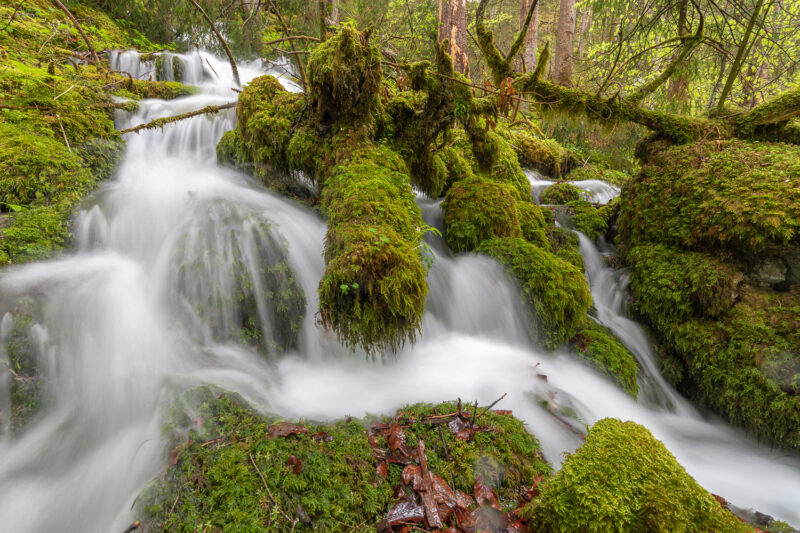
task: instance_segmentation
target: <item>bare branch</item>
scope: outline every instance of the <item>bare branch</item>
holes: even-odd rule
[[[76,28],[86,44],[88,49],[91,54],[93,61],[96,65],[100,64],[99,58],[90,41],[84,32],[82,28],[76,19],[66,6],[59,0],[53,0],[56,4],[66,15]]]
[[[200,115],[211,113],[216,113],[222,110],[236,107],[237,103],[235,102],[225,104],[216,106],[207,106],[199,110],[186,113],[179,115],[157,119],[150,122],[120,131],[119,133],[122,134],[138,132],[142,130],[162,127],[167,124]]]
[[[188,0],[201,14],[217,38],[227,55],[231,66],[235,84],[241,87],[241,85],[238,68],[232,53],[227,43],[212,21],[203,9],[197,2],[196,0]]]

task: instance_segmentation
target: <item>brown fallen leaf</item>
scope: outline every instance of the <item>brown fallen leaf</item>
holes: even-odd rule
[[[329,442],[333,441],[333,437],[328,433],[324,432],[319,432],[315,434],[314,433],[313,438],[319,442]]]
[[[291,435],[297,435],[307,433],[308,429],[304,427],[286,422],[280,422],[274,425],[273,425],[268,428],[268,434],[269,438],[284,437]]]
[[[425,521],[425,512],[423,506],[410,502],[404,501],[399,503],[389,510],[386,516],[377,526],[377,530],[382,533],[386,533],[391,532],[392,526],[407,522],[416,523]]]
[[[478,475],[476,478],[474,485],[474,496],[477,503],[481,506],[487,504],[494,509],[498,511],[502,511],[502,507],[499,503],[497,497],[492,489],[485,485],[482,476]]]
[[[292,467],[293,474],[298,475],[302,468],[302,461],[295,456],[291,454],[287,462],[288,466]]]
[[[386,478],[388,474],[388,464],[385,462],[380,462],[376,468],[376,472],[381,478],[386,479]]]

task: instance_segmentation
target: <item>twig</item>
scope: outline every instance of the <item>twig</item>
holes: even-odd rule
[[[320,39],[316,37],[300,35],[301,36],[289,36],[282,38],[277,39],[270,41],[264,43],[264,45],[274,45],[282,42],[294,40],[306,40],[316,42],[320,42]]]
[[[160,118],[153,121],[120,131],[120,135],[128,133],[138,132],[144,129],[151,129],[163,126],[170,123],[196,116],[211,113],[215,113],[225,109],[233,108],[238,104],[235,102],[229,103],[217,106],[208,106],[199,110],[171,117]]]
[[[215,74],[217,78],[221,80],[220,76],[218,74],[214,68],[211,64],[207,57],[206,56],[205,60],[208,65],[214,73]]]
[[[302,59],[295,49],[293,41],[290,38],[289,43],[291,50],[297,58],[298,67],[299,67],[301,81],[304,88],[307,86],[307,79],[304,65]],[[274,0],[268,0],[270,4],[272,12],[275,14],[283,28],[284,32],[287,37],[292,37],[289,28],[284,19]]]
[[[66,15],[76,28],[86,44],[88,49],[91,54],[94,63],[99,65],[100,61],[98,56],[93,47],[90,41],[84,32],[77,20],[65,5],[59,0],[53,0],[57,5]]]
[[[477,416],[475,419],[476,420],[482,416],[503,399],[507,396],[507,393],[504,393],[501,397],[496,400],[483,410]]]
[[[263,484],[271,500],[280,514],[288,521],[292,524],[292,532],[297,524],[298,519],[293,519],[288,516],[281,508],[274,497],[269,487],[263,474],[257,465],[252,454],[253,453],[248,452],[249,457]]]
[[[56,117],[58,120],[61,131],[67,147],[69,152],[72,153],[71,149],[70,144],[67,137],[61,120],[59,115],[57,113]]]
[[[472,429],[476,420],[476,415],[477,411],[478,401],[476,400],[473,407],[473,411],[472,416],[470,420],[470,426],[469,424],[470,429]]]
[[[18,4],[11,16],[7,24],[0,31],[4,31],[10,26],[14,19],[17,13],[25,2],[25,0],[21,0]]]
[[[445,454],[445,457],[447,461],[451,461],[452,459],[449,453],[445,439],[443,430],[441,425],[438,426],[439,433],[444,450]]]
[[[42,51],[44,47],[58,32],[57,28],[44,42],[41,46],[36,55],[38,56]]]
[[[232,53],[227,43],[213,22],[196,0],[188,0],[200,13],[207,23],[227,54],[232,70],[234,81],[239,87],[241,85],[238,68]]]
[[[136,530],[141,526],[141,522],[137,520],[137,521],[134,522],[123,531],[123,533],[130,533]]]
[[[75,85],[72,85],[71,87],[58,95],[59,96],[54,97],[54,101],[56,100],[70,91],[75,88]]]

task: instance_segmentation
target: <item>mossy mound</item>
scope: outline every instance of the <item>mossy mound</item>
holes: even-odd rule
[[[638,395],[639,390],[637,380],[638,364],[632,353],[615,337],[611,331],[591,319],[587,319],[584,324],[578,331],[571,341],[572,348],[585,359],[616,381],[627,393],[634,397]]]
[[[442,203],[448,244],[455,252],[471,251],[485,240],[497,237],[522,237],[522,232],[518,215],[516,195],[510,186],[477,177],[455,183],[448,191],[446,200]],[[528,223],[532,222],[529,216]]]
[[[426,417],[455,412],[455,404],[415,405],[401,409],[394,418],[349,419],[331,423],[302,422],[290,427],[276,417],[257,414],[234,395],[222,394],[206,388],[192,392],[188,401],[173,410],[175,446],[169,456],[176,458],[163,477],[153,481],[138,498],[138,508],[149,531],[195,531],[198,525],[229,531],[372,531],[396,500],[396,487],[402,487],[402,464],[384,462],[382,450],[390,446],[383,434],[370,434],[369,428],[397,425],[411,450],[424,439],[429,470],[452,482],[455,489],[471,493],[478,475],[497,491],[503,502],[516,502],[521,487],[534,485],[536,477],[548,474],[549,468],[542,459],[537,442],[514,417],[489,411],[479,419],[484,428],[469,441],[456,437],[447,425],[434,424]],[[202,430],[192,422],[202,419]]]
[[[213,342],[237,342],[249,345],[264,354],[278,354],[297,347],[306,309],[305,295],[297,282],[288,257],[288,245],[265,216],[242,212],[234,206],[219,204],[209,207],[204,205],[205,220],[199,223],[194,220],[184,230],[171,262],[177,267],[169,285],[174,292],[173,301],[180,302],[179,307],[194,313],[190,323],[199,325],[197,335],[211,334]],[[227,235],[225,242],[220,242],[217,235]]]
[[[530,201],[517,202],[517,213],[520,224],[522,235],[527,241],[540,247],[546,250],[551,250],[551,244],[547,234],[547,229],[552,227],[552,223],[551,212],[542,208]]]
[[[656,153],[636,178],[626,183],[623,192],[625,198],[620,211],[620,236],[625,247],[640,242],[657,242],[687,249],[715,250],[724,249],[750,254],[760,252],[771,246],[782,246],[800,241],[800,147],[788,145],[737,141],[709,141],[673,147]]]
[[[581,271],[552,253],[531,244],[520,238],[497,238],[482,242],[477,251],[493,257],[505,265],[520,284],[523,296],[534,312],[541,340],[547,346],[553,348],[565,342],[574,336],[576,330],[583,322],[592,301],[591,294]]]
[[[529,199],[531,194],[531,186],[521,167],[514,148],[497,133],[478,125],[472,125],[467,132],[472,145],[472,150],[478,164],[478,169],[485,175],[498,182],[510,185],[514,190],[518,199]]]
[[[559,227],[551,226],[547,231],[547,236],[552,252],[561,259],[571,264],[577,268],[582,272],[584,271],[584,261],[579,249],[579,240],[577,235],[572,231]]]
[[[605,234],[608,230],[608,226],[604,210],[599,208],[585,200],[573,200],[567,203],[568,209],[571,219],[577,230],[586,235],[590,240],[595,241],[601,235]]]
[[[539,200],[541,204],[558,205],[564,205],[574,201],[585,200],[585,193],[577,187],[569,183],[562,182],[558,182],[546,188],[541,194]]]
[[[556,141],[552,139],[542,139],[527,130],[509,129],[500,128],[500,133],[505,137],[515,150],[521,165],[530,168],[555,179],[560,179],[569,172],[576,162],[574,156]]]
[[[612,185],[621,186],[633,177],[627,172],[597,165],[587,165],[572,169],[569,173],[565,175],[564,179],[570,182],[574,182],[590,180],[598,180],[603,181]]]
[[[797,231],[800,220],[800,148],[785,145],[722,140],[668,148],[655,153],[639,175],[624,186],[618,215],[620,251],[631,268],[633,307],[656,332],[664,347],[668,378],[688,396],[764,439],[783,447],[800,448],[800,391],[794,382],[800,378],[800,285],[800,253]]]
[[[384,147],[379,146],[354,153],[351,161],[338,166],[331,177],[326,180],[322,198],[323,208],[329,219],[329,230],[325,241],[327,269],[320,283],[320,317],[322,325],[333,328],[344,343],[352,347],[359,346],[368,352],[375,352],[385,348],[396,348],[406,341],[414,339],[420,324],[428,289],[425,279],[426,273],[418,248],[421,242],[423,225],[420,212],[414,200],[404,162],[397,154]]]
[[[308,62],[308,74],[310,105],[317,121],[324,123],[344,122],[351,126],[358,122],[360,127],[372,128],[376,125],[374,120],[379,102],[378,95],[382,77],[382,73],[379,51],[373,46],[369,45],[367,36],[358,32],[352,25],[344,24],[333,38],[327,40],[314,50]]]
[[[642,531],[661,532],[747,532],[752,530],[726,510],[688,474],[661,442],[655,439],[647,429],[637,424],[613,419],[604,419],[594,424],[581,448],[567,459],[560,471],[544,485],[541,495],[529,505],[526,511],[536,531],[546,532],[638,532]]]

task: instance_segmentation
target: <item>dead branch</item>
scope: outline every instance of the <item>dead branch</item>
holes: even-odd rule
[[[86,44],[95,64],[99,65],[100,61],[98,56],[93,47],[90,41],[80,25],[73,15],[65,5],[59,0],[53,0],[56,4],[66,15],[76,28]]]
[[[200,13],[207,23],[225,51],[230,63],[232,70],[234,81],[239,87],[241,85],[238,68],[232,53],[227,43],[210,18],[196,0],[188,0]]]
[[[504,394],[493,402],[487,407],[480,412],[476,417],[476,421],[487,412],[493,408],[493,407],[507,396],[507,393],[504,393]]]
[[[533,1],[521,30],[516,36],[507,54],[503,54],[495,45],[493,31],[486,29],[484,18],[485,10],[489,0],[480,0],[476,13],[476,25],[477,43],[491,72],[495,85],[499,85],[502,80],[512,76],[515,57],[520,51],[531,22],[533,14],[538,4],[538,0]]]
[[[208,106],[199,110],[186,113],[179,115],[157,119],[150,122],[120,131],[120,134],[132,133],[147,129],[160,128],[167,124],[204,114],[215,113],[225,109],[233,108],[238,104],[235,102],[225,104],[216,106]]]
[[[270,499],[273,503],[275,507],[282,516],[288,521],[292,524],[292,529],[293,531],[299,519],[292,519],[288,514],[283,511],[274,497],[269,487],[263,474],[257,465],[253,456],[252,453],[248,453],[250,459],[256,471],[261,479]]]
[[[303,87],[307,87],[307,79],[304,64],[300,56],[294,46],[294,39],[289,39],[289,44],[292,52],[297,59],[300,76]],[[268,0],[270,4],[272,12],[275,14],[283,29],[286,37],[291,37],[291,32],[274,0]]]
[[[141,524],[142,523],[138,520],[134,522],[123,531],[123,533],[130,533],[140,528]]]
[[[16,7],[6,25],[0,31],[5,31],[12,23],[16,15],[22,6],[24,4],[25,0],[21,0]]]
[[[270,41],[264,43],[265,46],[270,46],[284,42],[292,40],[305,40],[315,42],[321,42],[320,39],[312,36],[307,36],[302,35],[298,36],[289,36],[282,38],[277,39]]]

